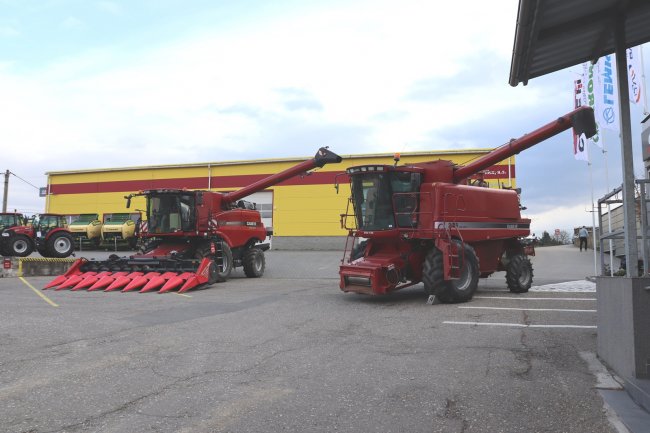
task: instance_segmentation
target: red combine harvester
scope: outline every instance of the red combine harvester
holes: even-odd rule
[[[268,250],[270,244],[264,242],[268,233],[254,204],[241,200],[246,196],[325,164],[341,162],[341,157],[325,148],[321,148],[314,157],[284,171],[260,180],[239,190],[226,193],[169,189],[148,190],[126,196],[128,208],[133,197],[143,195],[146,199],[147,228],[139,234],[146,245],[141,253],[128,258],[112,256],[106,261],[78,259],[65,274],[55,279],[44,288],[101,290],[110,291],[114,290],[147,292],[157,290],[161,293],[177,289],[182,292],[204,285],[224,281],[228,278],[233,267],[242,266],[247,277],[261,277],[265,268],[264,250]]]
[[[593,136],[596,132],[593,110],[584,106],[518,139],[511,141],[469,164],[461,167],[444,160],[400,166],[385,165],[356,166],[346,169],[350,180],[352,213],[342,214],[341,225],[350,231],[340,270],[340,287],[342,291],[366,294],[384,294],[422,282],[426,293],[437,297],[442,303],[469,302],[476,290],[479,278],[486,278],[496,271],[506,271],[507,284],[511,292],[520,293],[527,292],[532,283],[533,271],[527,253],[535,254],[533,249],[519,241],[530,234],[530,219],[521,218],[518,190],[494,189],[471,185],[468,179],[496,163],[572,127],[578,135]],[[355,222],[348,227],[349,218]]]

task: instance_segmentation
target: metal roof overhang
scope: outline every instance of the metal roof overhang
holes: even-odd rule
[[[650,1],[646,0],[520,0],[515,35],[509,82],[510,86],[516,86],[520,83],[526,84],[531,79],[588,61],[595,61],[600,57],[615,52],[616,42],[614,37],[617,20],[624,20],[626,47],[633,47],[650,41]]]

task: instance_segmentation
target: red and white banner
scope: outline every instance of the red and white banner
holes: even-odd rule
[[[580,137],[573,133],[573,144],[574,156],[576,160],[580,160],[589,161],[588,152],[588,140],[583,133]],[[588,104],[587,101],[583,81],[580,79],[574,81],[574,109]]]
[[[630,102],[634,104],[642,103],[642,92],[646,91],[643,88],[644,84],[642,80],[643,74],[642,69],[641,50],[640,46],[626,49],[626,53],[628,70],[629,94]]]

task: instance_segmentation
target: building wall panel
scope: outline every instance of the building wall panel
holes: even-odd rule
[[[47,173],[50,192],[47,202],[48,212],[65,214],[97,213],[101,215],[105,213],[126,212],[124,195],[144,189],[168,188],[209,189],[221,192],[236,190],[263,178],[294,166],[308,158],[292,158],[281,160],[242,161],[206,163],[169,166],[133,167]],[[393,164],[393,155],[347,155],[341,164],[333,164],[314,170],[308,176],[297,176],[265,190],[273,193],[273,227],[275,236],[343,236],[347,234],[340,226],[340,214],[346,212],[349,194],[349,188],[346,176],[339,176],[340,188],[338,195],[333,187],[336,175],[344,172],[347,167],[369,164]],[[445,159],[462,165],[483,155],[488,150],[464,150],[457,151],[422,152],[403,154],[400,164],[407,164]],[[500,184],[508,184],[508,174],[512,175],[511,186],[516,187],[513,157],[499,163],[486,171],[486,179],[494,188]],[[135,197],[129,210],[146,209],[143,197]]]

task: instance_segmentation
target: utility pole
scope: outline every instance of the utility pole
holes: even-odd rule
[[[5,173],[4,184],[4,192],[3,199],[2,212],[5,213],[7,212],[8,196],[8,191],[9,181],[10,171],[7,169]]]

